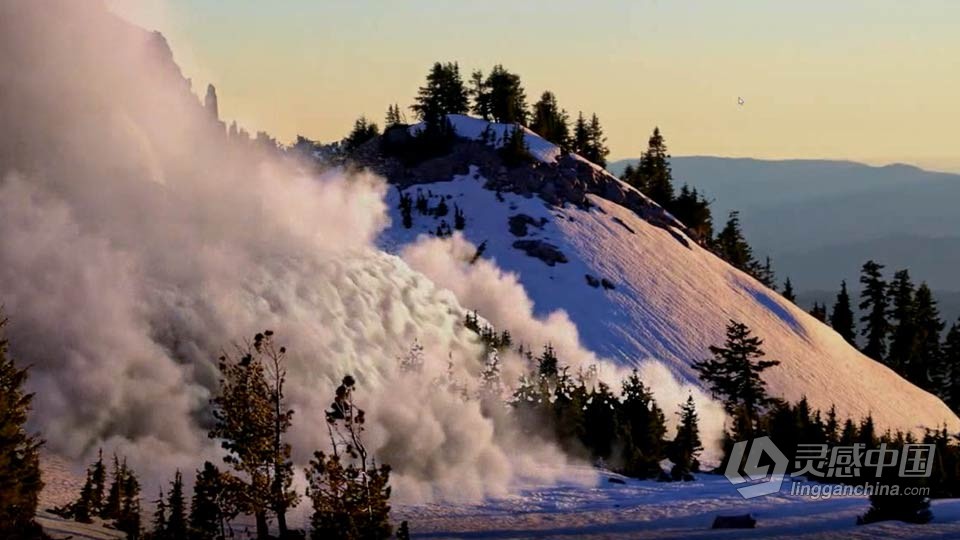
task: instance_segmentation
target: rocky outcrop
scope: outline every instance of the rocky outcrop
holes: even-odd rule
[[[518,240],[513,243],[514,248],[522,250],[529,256],[537,258],[541,260],[549,266],[554,266],[558,263],[568,263],[567,257],[561,252],[557,246],[541,240]]]
[[[204,101],[204,107],[212,118],[219,121],[219,113],[218,100],[216,90],[213,84],[209,84],[206,93]]]
[[[553,207],[572,204],[585,209],[591,206],[588,195],[592,195],[611,201],[629,209],[652,224],[670,231],[676,237],[683,238],[683,233],[695,239],[692,232],[662,208],[606,171],[572,154],[561,155],[554,164],[535,161],[509,167],[496,149],[479,141],[456,137],[451,141],[449,151],[411,165],[404,163],[402,152],[383,152],[383,148],[400,148],[415,147],[414,138],[406,126],[397,126],[361,146],[350,155],[350,162],[371,170],[403,188],[416,184],[448,180],[454,176],[467,174],[472,166],[478,168],[481,175],[487,179],[486,188],[500,192],[510,192],[525,196],[537,196]]]
[[[537,220],[525,214],[517,214],[509,218],[508,223],[510,232],[515,236],[522,237],[527,235],[529,226],[535,227],[541,229],[546,223],[546,218],[542,218]]]

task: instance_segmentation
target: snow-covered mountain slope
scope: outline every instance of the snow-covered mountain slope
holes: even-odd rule
[[[447,181],[413,186],[407,190],[416,199],[418,191],[431,195],[429,205],[434,208],[443,196],[452,214],[442,218],[413,212],[413,228],[405,229],[398,209],[399,192],[393,189],[388,197],[394,223],[378,240],[385,249],[399,253],[426,235],[433,235],[442,219],[452,226],[454,204],[465,212],[466,226],[461,235],[475,245],[486,244],[482,256],[493,259],[500,268],[514,273],[534,303],[535,314],[542,316],[562,309],[576,325],[581,343],[595,353],[627,366],[653,359],[665,363],[678,378],[697,384],[692,362],[707,357],[709,345],[723,344],[725,328],[731,319],[743,322],[764,340],[767,356],[782,363],[764,374],[772,393],[794,401],[806,396],[814,407],[824,410],[835,404],[840,415],[861,418],[870,413],[882,428],[909,430],[946,423],[952,431],[960,430],[960,420],[937,398],[907,382],[892,371],[858,352],[827,326],[671,228],[652,225],[629,210],[591,194],[592,209],[552,207],[535,196],[527,198],[511,193],[497,193],[483,188],[486,180],[476,169]],[[410,264],[440,285],[457,291],[459,276],[407,257]],[[550,265],[526,253],[546,243],[555,247],[567,261]],[[510,221],[527,223],[511,232]],[[461,248],[462,266],[471,264]],[[488,314],[495,325],[499,323],[496,314]]]

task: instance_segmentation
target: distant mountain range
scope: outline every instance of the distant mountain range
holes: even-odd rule
[[[705,193],[713,202],[716,225],[721,227],[729,211],[740,210],[744,230],[758,255],[771,255],[780,280],[789,275],[803,298],[819,298],[823,291],[835,291],[843,278],[857,291],[859,268],[869,258],[886,265],[890,276],[897,269],[908,268],[916,282],[927,281],[938,293],[946,318],[955,319],[960,313],[960,279],[956,273],[960,257],[960,175],[926,171],[913,166],[898,164],[878,167],[845,161],[807,160],[764,160],[694,156],[673,158],[672,165],[677,184],[689,183]],[[621,160],[610,165],[610,170],[618,174],[633,160]]]

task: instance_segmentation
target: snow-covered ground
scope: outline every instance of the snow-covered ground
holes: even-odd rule
[[[577,483],[523,491],[515,496],[472,506],[443,505],[405,506],[394,508],[395,519],[408,519],[413,537],[438,539],[457,538],[607,538],[611,539],[644,538],[702,539],[779,538],[960,538],[960,500],[933,501],[934,521],[925,525],[910,525],[899,522],[885,522],[862,526],[856,526],[856,518],[865,512],[870,503],[863,497],[841,497],[819,500],[790,493],[791,481],[785,482],[779,494],[748,500],[743,499],[724,476],[701,473],[693,483],[661,483],[628,479],[609,473],[601,473],[593,487],[584,488]],[[756,529],[712,530],[711,525],[717,515],[740,515],[749,513],[758,521]],[[623,480],[625,484],[608,483],[610,476]]]
[[[482,188],[486,180],[474,171],[449,181],[412,186],[409,193],[432,193],[431,207],[444,196],[452,214],[444,218],[452,226],[454,203],[466,213],[465,238],[475,245],[486,243],[484,255],[506,271],[514,273],[534,304],[534,313],[541,318],[561,309],[575,323],[581,343],[601,357],[629,366],[653,359],[665,364],[676,378],[698,385],[692,363],[709,355],[708,346],[723,343],[725,327],[731,318],[746,323],[764,342],[768,356],[782,363],[763,375],[773,393],[795,402],[805,395],[814,407],[825,411],[834,403],[841,417],[861,418],[871,413],[882,429],[909,430],[946,423],[951,432],[960,431],[960,421],[939,399],[917,388],[887,368],[859,353],[826,325],[678,233],[654,226],[619,205],[591,196],[595,209],[552,208],[539,199],[504,193],[500,201],[494,192]],[[392,189],[387,196],[393,225],[380,236],[379,244],[388,251],[399,253],[436,229],[441,219],[414,213],[413,229],[404,229],[398,210],[398,190]],[[550,266],[512,246],[519,238],[508,231],[508,219],[521,213],[545,222],[542,227],[530,226],[524,240],[542,240],[557,246],[569,261]],[[466,308],[478,307],[462,294],[462,276],[407,259],[411,265],[442,287],[451,288]],[[591,287],[584,276],[609,280],[615,288]],[[480,309],[482,314],[501,327],[510,323]],[[669,411],[676,405],[668,401],[662,404]]]
[[[531,486],[507,497],[491,499],[479,504],[394,504],[392,518],[397,523],[406,519],[415,538],[449,539],[456,538],[606,538],[615,539],[638,538],[864,538],[934,538],[947,539],[960,538],[960,500],[938,500],[932,502],[933,522],[923,525],[909,525],[894,521],[856,527],[856,517],[864,513],[870,504],[865,497],[839,497],[821,500],[791,494],[791,481],[785,481],[779,494],[744,500],[723,475],[698,474],[695,482],[663,483],[633,480],[616,474],[587,467],[572,467],[553,473],[570,479],[550,486]],[[82,524],[65,520],[49,513],[48,508],[70,502],[79,490],[82,480],[66,463],[50,455],[44,455],[43,463],[45,484],[38,521],[54,539],[107,540],[123,538],[122,534],[102,523]],[[714,530],[709,527],[717,515],[739,515],[748,513],[758,520],[757,528],[752,530]],[[251,537],[252,525],[242,518],[233,526],[238,539]],[[609,483],[609,477],[621,480],[624,484]],[[293,526],[304,527],[306,523],[297,522]],[[150,516],[144,515],[145,525]]]

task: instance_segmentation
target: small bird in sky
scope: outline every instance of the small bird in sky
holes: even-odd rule
[[[738,96],[737,100],[738,106],[742,107],[745,103],[744,99],[743,98]]]

